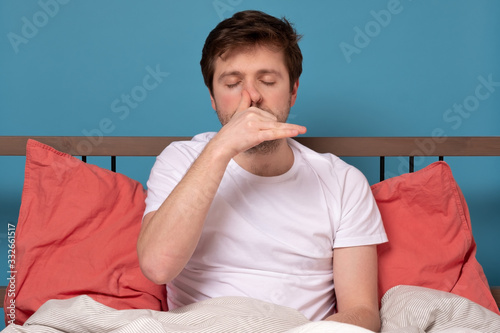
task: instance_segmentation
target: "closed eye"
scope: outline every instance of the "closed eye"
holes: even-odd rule
[[[230,89],[234,88],[238,86],[240,82],[235,82],[237,83],[226,84],[226,88],[227,87]]]

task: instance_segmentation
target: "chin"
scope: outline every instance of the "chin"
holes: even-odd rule
[[[250,154],[268,154],[272,153],[277,150],[280,144],[280,140],[272,140],[268,141],[265,141],[247,150],[245,153]]]

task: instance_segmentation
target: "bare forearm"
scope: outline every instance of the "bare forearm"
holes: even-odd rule
[[[276,117],[270,113],[251,106],[251,100],[248,93],[242,93],[242,98],[237,110],[231,119],[210,141],[183,178],[156,212],[145,216],[137,244],[137,248],[141,269],[148,278],[157,283],[166,283],[178,275],[191,257],[198,243],[206,216],[219,186],[228,164],[233,157],[266,140],[272,140],[295,136],[301,133],[305,133],[305,128],[301,126],[278,122]]]
[[[345,312],[339,312],[324,319],[334,321],[350,324],[362,327],[370,330],[375,332],[379,332],[381,323],[380,320],[380,316],[378,311],[375,312],[368,308],[363,306],[359,306],[343,311]]]
[[[216,193],[230,158],[222,155],[216,150],[207,145],[205,149],[162,205],[146,223],[141,231],[138,242],[138,253],[142,268],[146,276],[157,283],[165,283],[177,276],[190,258],[196,247],[203,228],[203,224],[213,199]]]

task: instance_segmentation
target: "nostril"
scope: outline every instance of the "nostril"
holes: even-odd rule
[[[262,98],[260,96],[259,98],[254,100],[255,99],[252,99],[251,104],[252,107],[255,107],[260,108],[260,106],[262,102]]]

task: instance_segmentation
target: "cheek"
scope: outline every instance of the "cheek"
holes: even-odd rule
[[[234,89],[229,92],[228,92],[216,94],[215,99],[218,109],[222,111],[235,111],[241,99],[241,90],[237,89]]]
[[[292,100],[292,95],[288,92],[283,92],[277,96],[276,95],[274,102],[282,108],[288,108],[292,106],[291,104]]]

